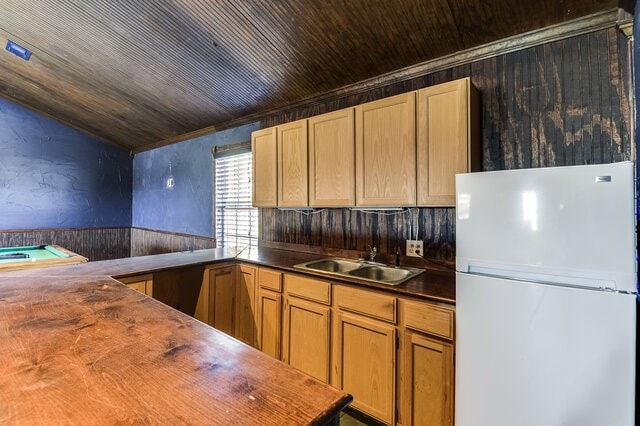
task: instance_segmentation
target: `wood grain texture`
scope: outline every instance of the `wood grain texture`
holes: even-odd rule
[[[626,37],[613,28],[598,31],[464,65],[341,98],[332,98],[311,107],[285,113],[262,122],[265,127],[278,124],[465,77],[469,77],[480,93],[481,121],[482,170],[492,170],[603,163],[634,159],[633,142],[632,104],[629,99],[630,87],[629,51]],[[432,258],[453,260],[455,256],[455,213],[453,208],[421,208],[410,215],[406,213],[393,216],[375,215],[343,209],[327,209],[312,215],[269,209],[261,209],[261,239],[267,242],[321,246],[325,250],[355,250],[364,252],[369,244],[375,244],[383,255],[394,255],[397,246],[404,253],[406,239],[413,235],[425,241],[425,254]]]
[[[354,399],[352,406],[387,424],[393,424],[395,419],[396,395],[395,371],[396,367],[396,330],[394,326],[357,315],[337,311],[333,339],[333,355],[332,364],[335,386],[353,395]]]
[[[416,197],[415,179],[416,174],[415,113],[415,93],[406,93],[359,105],[355,108],[356,120],[355,124],[356,144],[356,205],[361,206],[415,205]]]
[[[0,314],[0,338],[3,342],[3,364],[0,379],[0,422],[5,423],[40,424],[51,422],[85,424],[124,423],[259,424],[302,424],[327,422],[349,403],[348,396],[201,323],[111,279],[70,278],[21,278],[0,277],[0,299],[4,302]]]
[[[143,228],[131,227],[131,245],[130,256],[132,257],[166,253],[207,249],[216,247],[216,239],[214,238],[148,229]]]
[[[316,207],[355,206],[355,137],[354,108],[345,109],[313,117],[308,120],[309,136],[309,206]]]
[[[277,180],[278,194],[278,206],[282,207],[303,206],[308,205],[308,162],[307,157],[308,147],[307,143],[308,139],[307,120],[301,120],[294,122],[285,124],[277,127],[277,166],[278,176]]]
[[[63,229],[21,230],[0,230],[0,247],[5,247],[48,244],[56,244],[64,247],[87,258],[91,261],[125,258],[126,257],[215,248],[216,242],[214,238],[204,237],[139,228],[116,227],[114,228],[85,228]]]
[[[331,318],[331,311],[330,307],[296,298],[285,294],[284,305],[282,341],[282,361],[312,376],[325,383],[330,383],[330,362],[331,334],[330,330]]]
[[[274,127],[253,132],[251,137],[252,149],[252,205],[263,207],[274,207],[278,205],[278,171],[277,169],[278,157],[277,129]]]
[[[113,259],[130,256],[131,229],[127,227],[116,227],[114,228],[94,228],[17,230],[0,230],[0,247],[9,247],[48,244],[55,244],[66,248],[87,258],[91,261]]]
[[[402,425],[423,426],[437,425],[450,426],[454,424],[454,349],[453,344],[443,342],[414,333],[406,332],[403,333],[400,353],[402,357],[401,362],[406,370],[402,383],[402,393],[404,399],[400,400],[402,419]]]
[[[0,4],[1,37],[14,40],[35,52],[29,63],[9,55],[0,56],[0,95],[128,150],[153,146],[162,141],[171,142],[228,127],[258,119],[263,113],[415,64],[495,40],[599,12],[613,12],[619,6],[631,7],[615,0],[513,1],[450,1],[446,3],[436,0],[357,0],[346,2],[310,3],[304,0],[227,2],[212,3],[202,0],[111,2],[99,0],[49,0],[38,2],[19,0]]]

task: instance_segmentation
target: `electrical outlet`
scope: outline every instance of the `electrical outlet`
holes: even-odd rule
[[[406,243],[406,255],[410,257],[420,257],[424,254],[423,251],[423,241],[421,240],[407,240]]]

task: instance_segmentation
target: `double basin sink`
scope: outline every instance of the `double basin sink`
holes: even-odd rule
[[[425,271],[423,269],[404,267],[393,267],[373,262],[336,258],[328,258],[326,259],[316,260],[294,265],[294,267],[299,269],[316,272],[321,272],[333,275],[349,278],[354,278],[389,285],[398,285],[418,275]]]

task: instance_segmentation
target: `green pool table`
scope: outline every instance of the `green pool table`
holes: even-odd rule
[[[7,271],[23,269],[82,263],[87,261],[87,258],[77,254],[57,245],[37,245],[33,246],[12,247],[0,248],[0,271]]]

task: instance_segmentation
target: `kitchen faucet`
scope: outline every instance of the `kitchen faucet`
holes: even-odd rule
[[[377,252],[377,248],[374,246],[368,245],[368,247],[370,251],[369,257],[371,262],[375,262],[376,260]]]

